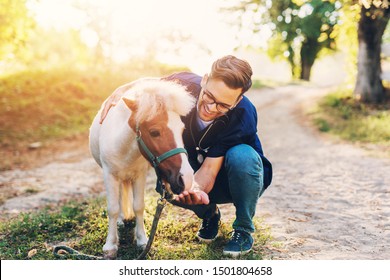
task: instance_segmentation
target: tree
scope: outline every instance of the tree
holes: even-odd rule
[[[241,15],[240,20],[246,20],[249,16],[252,21],[247,26],[255,33],[261,31],[266,24],[272,31],[272,35],[268,43],[268,52],[271,57],[283,57],[287,59],[291,67],[293,77],[299,78],[305,80],[310,80],[311,69],[321,50],[325,49],[336,50],[335,38],[337,34],[338,10],[341,6],[340,2],[335,0],[331,1],[309,0],[281,0],[277,1],[263,0],[240,0],[240,5],[228,8],[231,11],[240,11]],[[241,30],[246,26],[241,22]]]
[[[366,103],[380,103],[385,100],[386,94],[381,77],[381,48],[382,38],[390,17],[389,1],[367,1],[359,1],[361,8],[360,17],[358,25],[358,61],[357,65],[358,69],[354,93],[355,97]]]
[[[27,8],[26,5],[27,0],[0,0],[0,60],[8,59],[12,59],[18,51],[22,50],[25,43],[28,37],[30,31],[34,26],[34,21]]]

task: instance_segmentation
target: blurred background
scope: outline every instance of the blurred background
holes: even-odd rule
[[[375,63],[366,59],[363,65],[377,65],[372,71],[382,86],[382,78],[386,79],[387,45],[390,41],[390,30],[387,26],[388,16],[388,1],[339,1],[297,0],[293,1],[247,0],[202,0],[194,1],[172,0],[146,0],[140,1],[124,0],[0,0],[0,144],[3,151],[9,149],[13,151],[39,141],[85,133],[102,102],[119,85],[144,76],[161,76],[184,70],[202,75],[208,72],[213,60],[228,54],[233,54],[250,62],[254,70],[255,88],[266,84],[305,81],[321,86],[347,85],[356,91],[358,72],[358,50],[364,34],[379,33],[379,49],[368,45],[366,50],[371,50],[381,59]],[[379,25],[364,29],[364,17]],[[359,29],[363,32],[359,38]]]
[[[254,70],[252,89],[247,94],[259,111],[258,128],[265,152],[275,168],[273,185],[261,206],[262,217],[257,226],[255,250],[247,259],[273,259],[313,259],[381,259],[389,256],[389,174],[390,140],[390,97],[389,93],[390,67],[390,9],[388,0],[140,0],[0,0],[0,259],[53,259],[51,245],[63,242],[85,253],[99,255],[105,238],[107,213],[103,199],[86,200],[89,196],[96,197],[104,193],[101,171],[90,155],[88,147],[89,126],[104,100],[119,86],[139,78],[150,76],[160,77],[179,71],[192,71],[201,75],[209,72],[212,62],[225,55],[232,54],[249,62]],[[222,259],[222,251],[214,250],[218,245],[200,247],[190,236],[195,234],[198,221],[171,209],[164,221],[164,238],[157,238],[152,259]],[[137,254],[130,241],[120,254],[123,259],[133,259]],[[147,196],[147,225],[151,224],[155,195]],[[154,175],[148,177],[148,190],[154,194]],[[230,229],[224,223],[222,243],[227,239]],[[23,215],[24,211],[39,210],[35,215]],[[369,152],[367,156],[353,146],[358,146]],[[227,211],[222,216],[234,218]],[[267,224],[272,228],[272,239]]]

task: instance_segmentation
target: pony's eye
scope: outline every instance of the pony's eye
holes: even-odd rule
[[[159,137],[160,135],[160,131],[156,130],[152,130],[149,132],[151,137]]]

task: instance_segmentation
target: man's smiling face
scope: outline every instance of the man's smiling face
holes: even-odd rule
[[[243,89],[232,89],[227,86],[222,80],[216,79],[211,79],[206,74],[203,78],[201,83],[202,89],[199,96],[197,104],[198,114],[200,118],[204,121],[211,121],[227,113],[229,110],[234,108],[236,104],[240,101],[242,97],[240,95]]]

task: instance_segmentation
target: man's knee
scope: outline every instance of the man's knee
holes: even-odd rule
[[[240,144],[229,149],[225,156],[225,166],[228,170],[231,169],[239,171],[243,171],[249,168],[250,169],[254,168],[259,169],[263,168],[260,156],[258,154],[251,146],[244,144]]]
[[[263,178],[264,174],[262,161],[260,157],[256,151],[249,145],[242,144],[231,148],[226,154],[225,159],[225,168],[227,171],[227,175],[229,179],[229,187],[232,192],[234,188],[238,188],[239,192],[243,192],[242,186],[245,185],[245,190],[252,193],[257,193],[259,197],[263,190]]]

